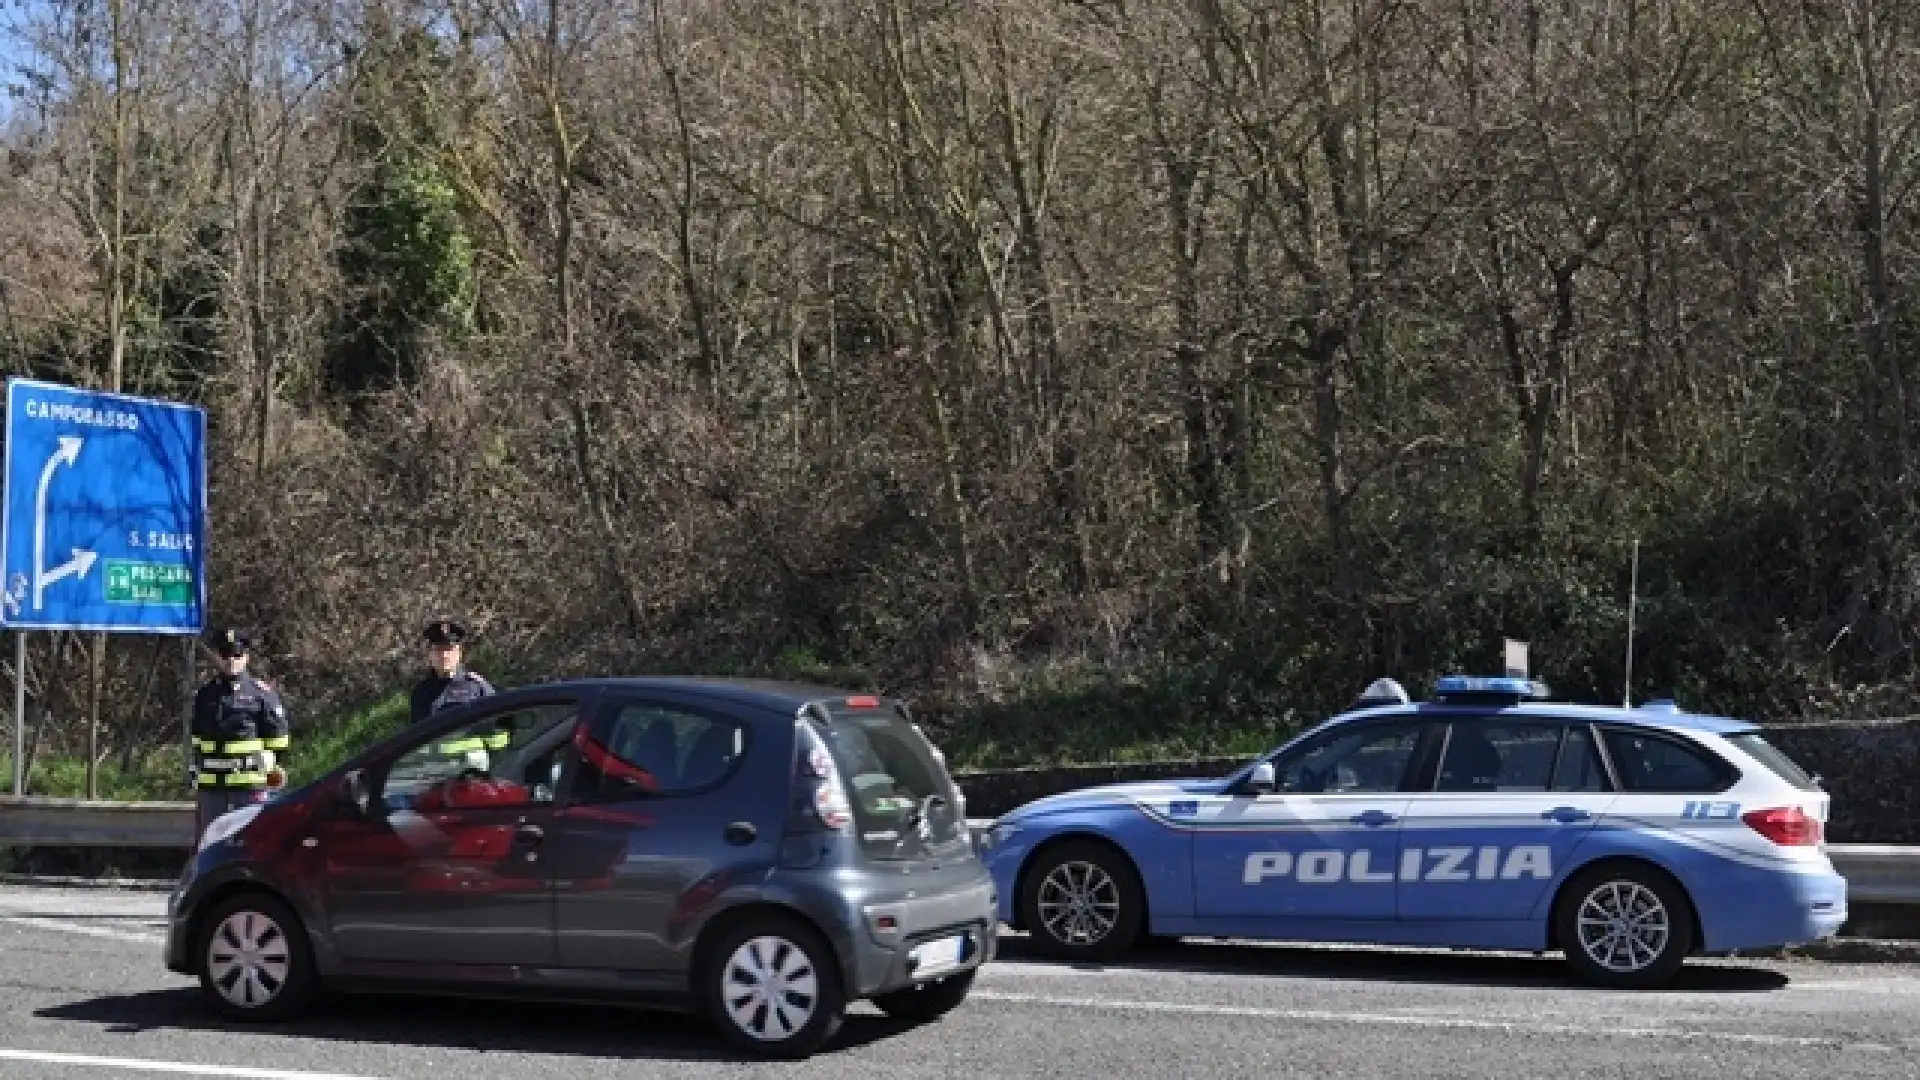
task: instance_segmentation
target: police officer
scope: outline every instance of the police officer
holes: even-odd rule
[[[424,633],[430,674],[416,683],[411,696],[411,721],[416,724],[444,709],[462,705],[491,695],[496,691],[485,678],[465,667],[462,657],[463,644],[468,635],[467,628],[457,620],[442,618],[428,623]]]
[[[466,626],[457,620],[442,618],[428,623],[424,633],[430,673],[416,684],[411,695],[411,719],[415,725],[442,711],[490,696],[496,691],[485,678],[464,666],[461,649],[468,634]],[[511,732],[501,729],[482,736],[457,732],[434,747],[439,754],[461,760],[464,771],[490,772],[491,752],[507,748]]]
[[[261,800],[268,788],[282,786],[285,777],[277,759],[291,744],[285,707],[275,688],[247,673],[251,639],[244,630],[229,628],[220,635],[215,646],[221,673],[201,686],[196,694],[193,715],[194,767],[198,809],[197,826],[202,832],[213,819],[234,808]]]

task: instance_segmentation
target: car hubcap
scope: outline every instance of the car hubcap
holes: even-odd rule
[[[1038,907],[1041,920],[1049,934],[1056,940],[1066,944],[1092,945],[1105,938],[1117,922],[1120,906],[1118,887],[1109,874],[1094,864],[1076,861],[1060,864],[1044,878],[1039,889]]]
[[[1614,972],[1629,973],[1644,969],[1664,953],[1671,935],[1671,919],[1667,908],[1651,890],[1635,882],[1618,881],[1605,884],[1589,893],[1581,905],[1578,918],[1578,933],[1582,950],[1598,965]]]
[[[753,1038],[767,1042],[787,1038],[806,1026],[818,1005],[818,980],[812,961],[801,948],[778,936],[760,936],[743,943],[731,956],[726,966],[723,985],[725,1006],[734,1025]]]
[[[244,1008],[257,1008],[273,1000],[285,986],[291,963],[289,942],[281,927],[271,918],[259,912],[242,910],[229,915],[212,935],[207,961],[209,976],[216,989],[229,1003]]]

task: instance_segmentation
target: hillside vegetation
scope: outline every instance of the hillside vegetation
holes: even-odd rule
[[[1905,0],[780,0],[44,0],[1,10],[9,69],[0,193],[0,345],[10,372],[204,403],[213,427],[212,616],[261,629],[260,669],[281,683],[309,742],[412,677],[421,620],[447,610],[474,620],[501,682],[580,672],[776,673],[858,680],[909,697],[968,762],[1257,746],[1391,673],[1419,692],[1436,672],[1493,667],[1502,635],[1532,641],[1535,672],[1573,699],[1617,701],[1626,688],[1628,578],[1640,544],[1632,693],[1764,718],[1909,711],[1920,572],[1920,364],[1914,306],[1920,7]],[[136,775],[179,737],[178,646],[116,637],[100,657],[101,768]],[[27,674],[35,758],[55,772],[88,751],[94,639],[36,633]]]

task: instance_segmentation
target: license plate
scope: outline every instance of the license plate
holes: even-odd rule
[[[966,956],[967,938],[963,935],[957,935],[924,943],[913,949],[911,955],[916,961],[911,975],[916,979],[935,977],[960,966]]]

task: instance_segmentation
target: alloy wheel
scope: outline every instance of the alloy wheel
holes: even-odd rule
[[[1653,964],[1666,951],[1672,932],[1672,917],[1666,906],[1652,890],[1635,881],[1617,880],[1606,882],[1591,890],[1581,903],[1577,918],[1579,944],[1584,953],[1596,964],[1609,971],[1624,974],[1635,973]]]
[[[1120,889],[1106,870],[1090,862],[1076,860],[1060,863],[1046,875],[1039,887],[1037,901],[1038,913],[1047,933],[1064,944],[1092,945],[1106,938],[1118,921],[1120,912]]]

